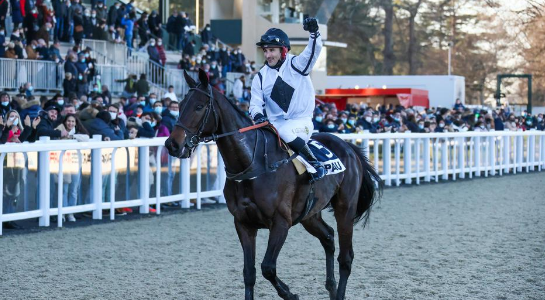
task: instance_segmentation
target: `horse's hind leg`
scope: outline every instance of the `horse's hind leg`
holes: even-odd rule
[[[335,300],[337,292],[337,286],[334,273],[334,256],[335,248],[334,235],[334,231],[322,218],[320,212],[318,214],[312,217],[301,222],[305,229],[311,234],[319,239],[324,249],[326,256],[326,281],[325,286],[328,291],[331,300]]]
[[[349,217],[355,214],[349,212],[350,208],[344,207],[335,207],[335,217],[337,221],[337,228],[339,239],[339,253],[338,257],[340,278],[337,293],[337,300],[345,300],[345,293],[348,279],[351,273],[351,268],[354,255],[352,244],[353,230],[353,218]]]
[[[276,263],[281,249],[287,237],[289,227],[288,222],[280,217],[277,217],[274,222],[271,228],[266,253],[261,266],[263,276],[271,282],[280,297],[285,300],[297,300],[299,299],[297,295],[291,293],[287,285],[280,280],[276,275]]]

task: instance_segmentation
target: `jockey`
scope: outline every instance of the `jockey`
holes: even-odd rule
[[[262,48],[266,62],[252,82],[250,106],[249,111],[256,124],[268,121],[278,130],[280,136],[290,147],[296,153],[304,158],[318,171],[311,175],[313,182],[325,176],[325,169],[312,153],[307,144],[313,132],[313,124],[312,119],[315,106],[315,92],[309,74],[318,58],[322,47],[322,40],[318,31],[318,24],[316,18],[306,18],[303,23],[303,29],[310,32],[309,43],[301,54],[297,56],[288,53],[291,48],[288,36],[280,29],[272,28],[267,31],[256,45]]]

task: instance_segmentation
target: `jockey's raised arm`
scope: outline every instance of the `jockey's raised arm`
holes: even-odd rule
[[[307,76],[313,68],[320,54],[323,44],[322,39],[318,31],[314,33],[310,33],[309,42],[303,52],[291,60],[292,67],[300,73],[305,76]]]

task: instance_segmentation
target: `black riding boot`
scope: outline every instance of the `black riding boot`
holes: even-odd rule
[[[308,146],[309,145],[305,145],[299,152],[298,154],[303,156],[309,163],[311,165],[315,168],[316,172],[317,173],[310,173],[311,177],[311,183],[313,183],[321,179],[325,176],[326,171],[321,162],[319,162],[312,152]]]
[[[312,152],[304,140],[298,137],[293,141],[288,144],[293,151],[304,158],[316,171],[316,173],[309,173],[311,176],[311,183],[313,183],[320,179],[324,177],[326,172],[323,166],[317,159]]]

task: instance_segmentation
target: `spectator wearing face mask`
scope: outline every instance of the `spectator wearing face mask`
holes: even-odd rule
[[[337,132],[338,126],[335,122],[335,120],[331,119],[327,119],[325,122],[325,126],[322,127],[322,131],[320,132],[326,132],[333,133]]]
[[[490,131],[486,128],[486,126],[485,122],[479,120],[475,125],[474,130],[476,132],[486,132]]]
[[[544,115],[542,114],[538,114],[536,120],[537,124],[536,125],[536,129],[541,131],[545,131],[545,122]]]
[[[375,126],[373,126],[373,117],[372,112],[369,111],[364,114],[363,118],[360,118],[356,123],[356,127],[360,128],[362,130],[367,130],[372,133],[376,133],[376,129],[377,130]]]
[[[171,134],[170,133],[168,129],[165,125],[162,124],[162,120],[161,115],[157,113],[155,111],[151,113],[152,120],[151,118],[152,122],[151,124],[154,130],[155,135],[153,136],[158,137],[167,137]]]
[[[523,129],[525,131],[533,129],[537,128],[536,127],[534,123],[533,117],[531,115],[527,115],[525,119],[524,118]]]
[[[179,116],[179,106],[177,102],[173,101],[171,101],[168,106],[168,109],[164,110],[162,114],[161,113],[162,119],[162,124],[166,126],[169,132],[173,132],[172,131],[176,123]]]
[[[355,133],[356,131],[356,116],[352,114],[350,114],[347,121],[344,125],[345,128],[344,133]]]
[[[316,111],[317,110],[316,108],[313,120],[313,126],[315,131],[323,132],[322,131],[324,126],[323,119],[323,115],[321,111]]]
[[[6,117],[7,113],[12,110],[15,110],[16,108],[15,104],[13,103],[10,97],[7,93],[3,92],[4,93],[0,93],[0,116],[5,117]]]
[[[157,41],[156,48],[158,52],[159,56],[159,62],[163,68],[166,64],[167,59],[165,49],[163,43],[163,41],[160,37]]]
[[[156,122],[154,120],[151,112],[147,112],[149,113],[143,113],[140,118],[142,122],[142,126],[143,127],[139,128],[138,137],[151,138],[155,137],[156,132],[155,131]]]
[[[87,120],[84,124],[88,131],[91,136],[98,134],[102,136],[102,141],[123,140],[124,136],[119,126],[115,126],[111,124],[111,114],[107,111],[100,111],[97,115],[95,119]]]
[[[435,129],[434,132],[436,132],[440,133],[447,132],[446,128],[445,127],[446,125],[444,120],[440,120],[439,122],[438,120],[438,125]]]
[[[31,122],[31,118],[27,115],[23,122],[18,112],[14,110],[10,110],[6,116],[5,122],[0,116],[0,123],[4,126],[0,140],[0,144],[11,143],[21,143],[27,141],[34,141],[36,137],[32,137],[34,136],[37,125],[41,122],[39,117],[35,119]]]
[[[111,124],[112,128],[119,128],[123,134],[124,139],[128,139],[129,137],[129,133],[123,119],[119,118],[120,112],[120,107],[118,103],[110,105],[107,108],[109,115],[110,113],[111,120]]]

